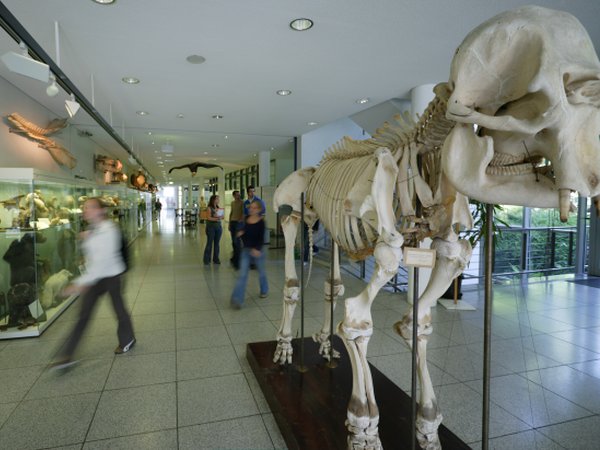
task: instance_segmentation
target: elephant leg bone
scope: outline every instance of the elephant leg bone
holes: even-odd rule
[[[345,318],[338,326],[338,333],[342,338],[348,352],[352,366],[353,384],[351,399],[348,406],[346,425],[349,432],[347,448],[361,450],[382,449],[378,434],[379,413],[374,394],[371,374],[367,359],[368,342],[373,330],[371,311],[372,302],[379,291],[395,274],[401,257],[401,252],[399,248],[391,247],[380,240],[376,247],[374,254],[376,265],[375,272],[365,289],[358,296],[345,299]]]
[[[298,227],[300,220],[299,216],[293,214],[284,217],[281,223],[285,240],[285,269],[286,279],[283,292],[284,297],[283,304],[283,310],[281,324],[276,336],[277,344],[273,361],[280,364],[291,364],[293,351],[291,344],[292,336],[292,321],[297,302],[299,301],[300,287],[299,287],[294,258],[294,248]]]
[[[325,318],[321,330],[313,335],[313,340],[320,344],[319,353],[321,356],[329,361],[331,356],[334,358],[340,358],[340,353],[336,350],[331,351],[330,336],[331,324],[333,320],[332,313],[335,309],[336,303],[336,299],[340,296],[344,294],[344,287],[341,280],[339,261],[339,254],[337,244],[333,243],[332,251],[334,252],[333,265],[333,299],[331,295],[332,292],[330,280],[325,280],[324,286],[325,300]],[[330,307],[333,300],[333,308]]]
[[[441,446],[437,431],[442,419],[438,406],[427,364],[426,355],[427,341],[433,330],[431,322],[431,308],[450,285],[453,279],[463,271],[470,259],[472,250],[467,240],[448,241],[437,238],[433,241],[432,246],[436,251],[436,264],[432,272],[428,285],[418,301],[417,355],[418,361],[417,370],[421,389],[417,417],[417,437],[422,448],[429,450],[440,450]],[[396,331],[412,349],[412,307],[405,315],[401,321],[396,323],[394,327]]]

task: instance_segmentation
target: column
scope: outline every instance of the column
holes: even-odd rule
[[[258,185],[262,186],[266,186],[270,185],[270,151],[260,151],[258,155]]]
[[[225,175],[224,170],[220,169],[217,170],[219,170],[218,179],[218,194],[220,198],[221,207],[225,208]]]
[[[411,89],[411,113],[415,118],[425,110],[429,103],[436,96],[433,92],[434,84],[424,84]],[[419,268],[419,296],[421,295],[426,287],[431,275],[431,269],[427,268]],[[408,296],[409,302],[412,302],[414,285],[413,278],[414,270],[411,266],[408,271]],[[426,239],[419,245],[423,248],[430,248],[432,242],[431,239]]]

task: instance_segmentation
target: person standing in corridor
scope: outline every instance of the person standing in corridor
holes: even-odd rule
[[[213,264],[220,264],[219,254],[220,252],[220,241],[222,233],[222,226],[221,222],[223,218],[224,211],[220,208],[220,199],[218,195],[212,195],[207,206],[208,212],[206,223],[206,229],[207,241],[204,252],[203,261],[205,265],[209,265],[211,261],[211,256]]]
[[[85,259],[85,272],[72,283],[63,290],[62,295],[67,296],[81,293],[79,318],[72,332],[60,352],[60,359],[52,365],[56,369],[64,369],[76,363],[73,356],[98,300],[104,293],[109,293],[118,321],[117,335],[119,344],[114,351],[115,354],[121,354],[129,351],[134,345],[136,341],[130,316],[125,307],[121,292],[122,284],[122,276],[126,269],[126,264],[123,258],[121,248],[123,241],[118,226],[108,218],[106,209],[99,198],[94,197],[86,200],[83,206],[83,217],[89,226],[88,230],[82,233],[83,242],[82,246]]]
[[[241,247],[241,243],[240,238],[236,235],[243,223],[244,215],[244,206],[239,190],[234,190],[232,194],[233,196],[233,200],[231,204],[231,209],[229,219],[229,231],[231,236],[233,253],[232,257],[230,260],[233,267],[237,270],[239,269],[239,262]]]

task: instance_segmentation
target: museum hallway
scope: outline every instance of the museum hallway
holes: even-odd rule
[[[203,266],[201,255],[205,241],[204,228],[188,230],[175,225],[175,219],[166,213],[132,244],[133,268],[127,275],[125,297],[133,318],[138,344],[127,354],[115,356],[116,324],[108,299],[101,300],[77,355],[80,363],[63,375],[48,368],[77,317],[77,301],[38,338],[0,341],[0,449],[54,449],[258,449],[287,448],[245,357],[246,343],[274,339],[282,312],[283,250],[269,249],[267,269],[270,288],[268,299],[259,298],[257,274],[251,271],[245,309],[231,310],[229,299],[237,273],[229,266],[230,244],[227,232],[222,235],[221,265]],[[600,289],[567,281],[530,281],[528,285],[517,283],[495,286],[491,399],[491,449],[596,449],[600,440]],[[449,311],[440,306],[433,311],[434,331],[429,343],[428,358],[445,425],[473,448],[480,449],[483,327],[483,302],[479,290],[468,290],[463,298],[476,307],[477,311]],[[369,346],[370,361],[403,389],[410,390],[410,352],[391,327],[408,309],[404,293],[381,292],[373,306],[375,330]],[[306,294],[306,334],[311,334],[319,328],[323,314],[322,287],[327,268],[317,260]],[[357,293],[365,283],[343,274],[347,294]],[[341,318],[344,304],[338,304],[336,322]],[[300,324],[298,307],[294,323],[296,331]]]

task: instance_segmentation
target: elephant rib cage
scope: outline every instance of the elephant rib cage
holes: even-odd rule
[[[360,204],[370,195],[378,195],[370,191],[377,164],[376,150],[383,147],[390,150],[399,169],[395,185],[395,199],[393,207],[396,213],[397,227],[409,246],[433,233],[427,219],[443,213],[447,205],[441,205],[441,148],[446,137],[455,123],[445,118],[448,91],[445,84],[436,86],[436,96],[416,122],[407,114],[395,116],[396,124],[392,125],[386,122],[371,139],[358,141],[345,137],[329,149],[309,182],[306,201],[307,207],[316,212],[336,243],[353,258],[362,259],[372,253],[378,238],[377,221],[359,214],[360,205],[356,205],[358,189]],[[424,207],[422,217],[416,217],[416,201],[418,197]],[[421,168],[417,167],[417,155],[421,157]]]

